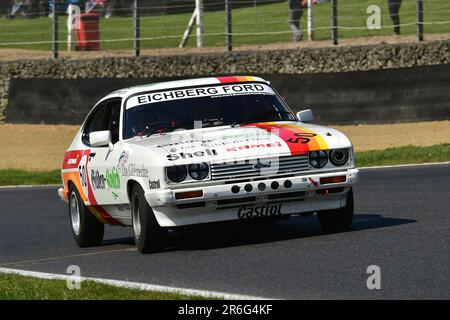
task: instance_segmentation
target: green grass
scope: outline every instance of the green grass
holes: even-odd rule
[[[287,22],[287,2],[236,9],[233,12],[233,32],[237,34],[241,33],[261,33],[261,35],[235,35],[234,40],[235,45],[252,44],[262,44],[291,41],[291,35]],[[343,38],[388,35],[392,34],[391,22],[388,11],[386,0],[339,0],[339,25],[343,27],[356,27],[361,29],[339,29],[339,37]],[[158,48],[177,47],[191,15],[191,13],[156,16],[147,16],[141,18],[142,38],[174,37],[164,39],[142,40],[142,48]],[[31,19],[16,18],[11,20],[0,19],[0,43],[39,41],[51,41],[52,20],[46,17]],[[101,19],[101,40],[110,40],[128,38],[132,37],[133,22],[131,17],[113,17],[109,19]],[[207,35],[205,39],[206,46],[224,46],[225,16],[224,11],[205,12],[205,31]],[[331,3],[323,3],[315,6],[316,40],[331,39]],[[429,0],[424,2],[424,16],[425,22],[450,21],[450,4],[440,0]],[[366,11],[369,5],[375,5],[381,6],[383,30],[369,30],[365,28],[368,15]],[[416,1],[404,1],[400,12],[402,24],[416,23]],[[101,44],[103,50],[121,49],[132,50],[132,41],[105,42]],[[450,32],[450,24],[425,25],[425,33],[441,33]],[[51,50],[51,44],[17,45],[0,46],[30,49]],[[66,36],[65,17],[62,16],[60,22],[60,40],[65,42]],[[402,27],[402,34],[414,34],[416,30],[416,25]],[[195,46],[195,35],[188,41],[188,46]],[[302,29],[306,29],[306,12],[302,19]],[[65,45],[61,43],[61,49],[65,51]],[[282,34],[269,34],[278,31]],[[218,33],[222,35],[212,35]]]
[[[122,288],[101,284],[91,281],[82,281],[80,289],[68,290],[66,281],[62,280],[47,280],[8,274],[0,274],[0,300],[194,300],[205,299],[201,297],[189,296],[179,294],[150,291],[144,291]]]
[[[33,185],[56,184],[61,184],[61,174],[60,170],[56,170],[48,172],[42,172],[38,171],[34,172],[12,169],[0,169],[0,186],[11,185]]]
[[[385,165],[408,164],[430,163],[435,162],[446,162],[450,161],[450,144],[443,144],[427,147],[422,147],[408,146],[395,148],[391,148],[384,150],[369,151],[356,153],[356,162],[358,167],[377,166]]]
[[[380,150],[361,152],[357,152],[355,156],[357,165],[359,167],[404,164],[413,164],[439,162],[445,162],[450,161],[450,144],[442,144],[428,147],[423,147],[409,146]],[[60,171],[58,170],[47,172],[31,172],[20,170],[0,170],[0,186],[11,185],[32,185],[55,184],[60,184],[61,180]]]

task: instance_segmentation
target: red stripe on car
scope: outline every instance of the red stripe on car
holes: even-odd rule
[[[65,153],[64,159],[62,165],[62,169],[73,169],[77,168],[80,162],[83,155],[84,150],[75,150],[73,151],[69,151]]]
[[[305,155],[310,151],[310,147],[308,143],[303,143],[299,139],[298,134],[307,133],[298,128],[294,128],[296,129],[290,128],[282,125],[259,123],[254,124],[250,124],[245,126],[254,126],[258,128],[263,129],[278,136],[286,143],[289,148],[292,155]]]
[[[222,84],[225,83],[233,83],[240,82],[239,78],[237,77],[219,77],[217,78]]]

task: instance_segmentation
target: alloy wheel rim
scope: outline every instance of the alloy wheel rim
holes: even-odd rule
[[[77,196],[75,192],[72,192],[70,198],[70,213],[72,229],[74,233],[78,236],[80,233],[80,214]]]
[[[133,203],[133,207],[132,216],[134,233],[137,240],[139,240],[141,235],[141,230],[140,215],[139,200],[138,196],[135,196]]]

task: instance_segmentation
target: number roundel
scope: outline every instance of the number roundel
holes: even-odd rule
[[[87,161],[88,158],[86,154],[84,154],[79,164],[78,168],[80,180],[80,184],[82,188],[85,195],[86,196],[88,196],[88,181],[89,177],[88,176]]]

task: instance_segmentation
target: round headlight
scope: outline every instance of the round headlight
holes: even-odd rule
[[[333,165],[338,166],[342,166],[346,164],[349,158],[349,153],[347,149],[336,149],[330,151],[330,160]]]
[[[320,168],[324,167],[327,163],[328,159],[328,156],[326,152],[324,151],[314,151],[309,153],[309,161],[312,167],[313,166],[315,168]]]
[[[189,174],[193,179],[198,180],[202,180],[206,178],[208,176],[209,172],[209,166],[205,163],[202,163],[198,164],[190,164],[188,168]]]
[[[172,182],[177,182],[175,183],[181,182],[186,179],[187,175],[187,171],[186,166],[182,165],[177,165],[179,166],[172,166],[167,168],[167,175],[168,179]]]

